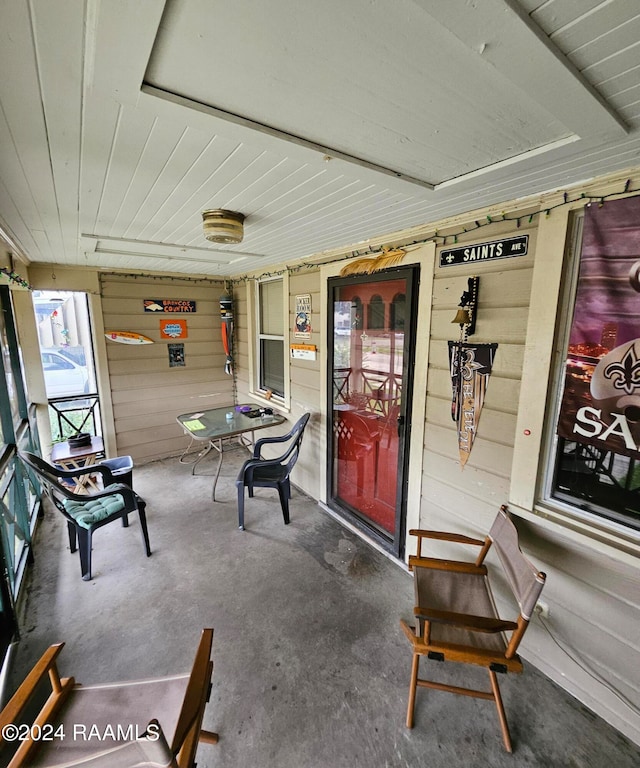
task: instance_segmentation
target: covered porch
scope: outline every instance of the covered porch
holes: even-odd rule
[[[331,517],[312,499],[294,488],[289,526],[283,525],[277,494],[260,488],[246,506],[246,532],[238,531],[234,481],[243,455],[230,453],[223,463],[216,504],[210,500],[214,458],[206,458],[195,477],[173,457],[134,468],[133,487],[146,499],[152,558],[142,556],[139,525],[132,517],[130,527],[108,526],[95,535],[93,581],[82,582],[76,554],[70,555],[64,520],[48,506],[34,542],[35,557],[19,607],[22,636],[13,653],[9,686],[13,688],[51,642],[67,641],[59,661],[62,674],[73,674],[84,684],[153,676],[188,669],[201,627],[215,627],[213,689],[203,727],[220,732],[219,745],[200,745],[197,765],[326,768],[361,766],[552,766],[633,768],[640,762],[640,749],[525,661],[525,674],[500,678],[514,745],[513,756],[505,753],[493,704],[433,691],[419,691],[414,730],[404,727],[411,653],[399,626],[399,618],[410,618],[413,604],[412,576],[396,561],[392,561]],[[535,616],[528,636],[535,647],[544,628]],[[468,683],[468,669],[460,670],[460,684]],[[452,676],[451,665],[440,674]],[[314,452],[309,442],[302,451]]]

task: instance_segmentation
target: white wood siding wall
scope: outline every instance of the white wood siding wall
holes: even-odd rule
[[[179,414],[233,403],[233,378],[224,373],[225,354],[222,346],[219,299],[224,291],[222,282],[184,280],[168,278],[156,279],[110,274],[101,277],[103,319],[105,331],[123,330],[141,333],[154,340],[155,344],[129,345],[107,341],[107,356],[117,450],[118,454],[129,454],[139,463],[177,454],[189,443],[175,419]],[[144,312],[143,301],[150,298],[196,300],[196,313],[174,315],[187,321],[188,338],[175,340],[184,344],[185,366],[170,368],[168,356],[168,340],[160,338],[160,319],[167,319],[168,314]]]
[[[320,466],[328,460],[319,447],[321,443],[320,434],[326,425],[320,417],[321,407],[320,399],[321,379],[325,375],[321,368],[320,339],[320,324],[326,322],[326,313],[320,305],[320,273],[316,269],[312,272],[305,271],[291,275],[289,282],[290,297],[289,302],[289,327],[290,343],[301,343],[317,345],[316,361],[297,359],[290,359],[291,399],[291,418],[294,423],[306,410],[312,413],[304,438],[304,447],[295,470],[294,481],[315,499],[321,496],[320,481],[321,475]],[[293,331],[295,312],[295,295],[311,294],[311,312],[312,334],[310,340],[302,340],[294,338]]]
[[[509,231],[504,223],[492,229],[477,243],[502,236],[530,233],[529,255],[472,267],[435,268],[422,483],[421,527],[461,531],[472,535],[485,534],[500,504],[508,501],[523,366],[529,319],[529,302],[539,222],[534,221],[532,227]],[[543,596],[551,611],[545,625],[535,617],[523,645],[521,654],[634,740],[640,743],[640,581],[638,567],[595,550],[568,532],[550,529],[516,517],[524,550],[548,577]],[[451,384],[448,367],[447,339],[456,339],[457,326],[451,324],[457,302],[471,274],[480,275],[478,322],[472,342],[495,342],[499,343],[474,446],[465,469],[459,467],[455,426],[450,417]],[[439,543],[433,546],[440,556],[454,555],[455,549]],[[557,260],[563,259],[564,241],[554,245]],[[503,601],[498,584],[498,602]]]
[[[524,234],[530,234],[528,255],[485,264],[439,268],[435,261],[432,306],[420,306],[420,312],[431,312],[431,334],[428,364],[420,526],[484,536],[500,505],[509,499],[524,360],[528,342],[529,306],[539,228],[554,225],[554,213],[545,224],[545,215],[528,220],[528,211],[521,211],[523,227],[504,221],[457,239],[459,245]],[[514,517],[522,538],[523,550],[548,577],[543,596],[551,611],[545,627],[536,616],[522,646],[522,655],[633,740],[640,744],[640,567],[636,564],[609,556],[570,531],[537,522],[530,518]],[[458,326],[451,323],[468,277],[475,274],[481,277],[477,329],[470,341],[499,343],[474,446],[465,469],[460,469],[455,427],[450,415],[451,390],[447,340],[458,338]],[[292,421],[300,408],[321,409],[319,399],[323,372],[316,362],[291,361]],[[324,426],[316,422],[301,460],[301,471],[295,479],[297,484],[317,499],[317,462],[326,460],[314,440]],[[301,272],[290,277],[290,311],[297,293],[312,293],[314,337],[326,321],[326,309],[315,304],[320,281],[315,273]],[[239,388],[248,373],[246,311],[239,313],[241,343]],[[565,231],[551,243],[544,237],[545,249],[551,247],[556,259],[564,259]],[[441,557],[460,552],[435,541],[433,551]],[[497,603],[504,603],[506,593],[497,582]],[[460,218],[457,229],[462,229],[466,223]],[[526,679],[517,682],[526,690]],[[546,370],[534,373],[546,377]]]
[[[491,228],[491,233],[480,239],[460,238],[458,245],[523,234],[529,234],[529,249],[527,255],[498,261],[440,268],[438,248],[434,277],[423,469],[423,498],[420,523],[426,527],[440,527],[444,524],[485,529],[493,518],[497,507],[507,500],[526,330],[536,235],[535,227],[515,229],[514,224],[502,224]],[[498,346],[475,441],[466,467],[461,469],[458,455],[456,426],[451,417],[452,388],[449,370],[448,341],[459,338],[459,326],[452,323],[461,294],[467,289],[467,278],[473,275],[479,275],[479,299],[475,334],[469,338],[470,343],[497,342]],[[466,519],[465,509],[474,509],[470,519]],[[478,505],[484,506],[484,514],[478,514]]]
[[[295,309],[295,295],[310,294],[312,310],[312,337],[303,343],[315,344],[318,349],[316,361],[293,359],[289,360],[290,392],[290,410],[286,415],[291,427],[304,412],[310,411],[311,417],[304,436],[304,446],[292,478],[296,485],[314,498],[321,496],[319,462],[326,462],[326,457],[320,454],[320,433],[324,427],[319,416],[321,408],[320,397],[322,371],[320,367],[320,324],[326,321],[326,314],[320,306],[320,272],[314,269],[292,274],[289,279],[289,317],[285,339],[285,353],[289,355],[289,344],[301,342],[293,336]],[[236,366],[238,401],[253,401],[249,392],[250,386],[249,343],[250,339],[248,291],[253,291],[254,281],[237,283],[233,290],[238,347]],[[275,431],[282,433],[282,427]]]

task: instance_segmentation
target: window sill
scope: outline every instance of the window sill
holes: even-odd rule
[[[257,392],[249,392],[248,395],[250,398],[258,403],[263,407],[268,407],[277,409],[286,413],[289,413],[291,409],[287,403],[281,398],[274,396],[268,399]]]
[[[598,552],[622,563],[640,568],[640,534],[621,525],[588,519],[570,506],[557,503],[541,502],[535,504],[534,511],[523,509],[511,503],[508,507],[517,515],[556,534],[594,551]]]

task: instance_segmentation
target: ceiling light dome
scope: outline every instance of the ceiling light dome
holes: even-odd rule
[[[204,236],[209,241],[220,243],[240,243],[243,238],[243,224],[245,217],[243,214],[223,209],[210,209],[202,212]]]

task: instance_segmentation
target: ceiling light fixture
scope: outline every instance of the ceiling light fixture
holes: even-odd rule
[[[223,209],[212,209],[202,211],[204,236],[208,240],[212,242],[223,243],[240,243],[243,238],[243,224],[245,217],[243,214]]]

